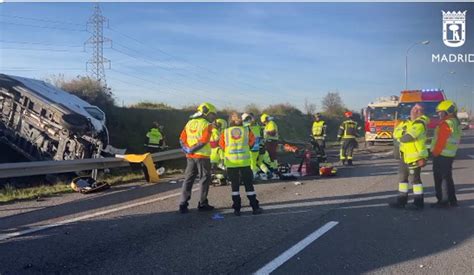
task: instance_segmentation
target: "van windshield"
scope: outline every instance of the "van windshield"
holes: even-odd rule
[[[397,110],[397,107],[372,107],[370,108],[369,109],[369,119],[372,121],[391,121],[395,119],[395,114]]]
[[[100,121],[104,121],[105,119],[105,114],[99,109],[95,107],[84,107],[84,108],[91,116]]]
[[[439,117],[436,111],[436,106],[440,103],[438,102],[423,102],[415,103],[417,102],[414,102],[410,103],[400,103],[399,105],[399,109],[397,118],[403,120],[408,120],[410,117],[410,112],[412,108],[415,104],[419,104],[423,106],[424,108],[425,115],[429,117],[430,118],[439,118]]]

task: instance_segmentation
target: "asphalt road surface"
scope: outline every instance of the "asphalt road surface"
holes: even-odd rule
[[[209,199],[218,209],[212,213],[196,212],[197,199],[194,193],[191,212],[185,215],[177,213],[179,183],[166,182],[155,185],[140,183],[122,185],[104,193],[87,196],[75,194],[39,201],[0,205],[0,274],[42,273],[96,273],[115,274],[130,273],[247,274],[251,273],[296,274],[356,274],[361,273],[474,274],[474,136],[472,130],[464,136],[458,157],[455,162],[454,175],[460,207],[451,209],[431,209],[428,204],[435,201],[431,165],[424,167],[422,177],[425,187],[427,207],[421,211],[391,209],[386,205],[397,193],[397,164],[388,153],[373,153],[363,150],[355,157],[356,167],[340,169],[335,178],[300,179],[298,185],[293,181],[260,183],[255,188],[265,213],[258,216],[251,215],[250,209],[246,208],[241,217],[235,217],[231,211],[230,186],[211,187]],[[242,190],[243,203],[248,203]]]

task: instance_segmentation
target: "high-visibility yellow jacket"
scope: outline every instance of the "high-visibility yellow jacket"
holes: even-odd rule
[[[247,127],[239,126],[234,126],[226,129],[221,136],[219,143],[221,147],[224,151],[224,165],[228,168],[246,167],[251,165],[251,154],[250,147],[254,145],[255,138],[252,132]]]
[[[209,143],[212,133],[213,126],[206,119],[202,118],[197,118],[189,120],[181,133],[180,139],[182,144],[190,148],[198,144],[198,143],[203,144],[203,147],[196,151],[192,153],[185,155],[189,158],[209,158],[211,153],[211,147]]]
[[[426,121],[421,118],[418,118],[413,121],[409,121],[407,125],[406,132],[400,139],[401,146],[403,147],[403,159],[405,163],[410,164],[415,162],[419,160],[428,158],[428,152],[426,144],[426,138],[427,140],[426,132],[427,126]]]
[[[319,139],[324,139],[324,138],[326,135],[326,125],[325,121],[321,120],[317,121],[314,121],[312,127],[312,134],[314,138]]]
[[[163,135],[162,134],[158,128],[151,128],[147,134],[146,135],[147,139],[148,137],[148,143],[151,144],[160,144],[161,140],[163,139]]]
[[[278,140],[279,138],[278,126],[277,125],[273,120],[269,120],[271,121],[268,121],[264,128],[264,139],[267,140]]]
[[[251,149],[253,152],[259,151],[260,147],[260,143],[262,142],[262,126],[256,124],[254,125],[250,125],[248,126],[250,130],[255,137],[255,142]]]
[[[453,157],[456,155],[459,145],[461,137],[462,130],[459,121],[455,118],[451,117],[444,120],[439,123],[435,130],[435,134],[433,140],[432,152],[433,156],[438,156]]]
[[[406,132],[409,121],[401,121],[395,128],[393,134],[395,141],[399,143],[399,151],[402,152],[403,152],[403,143],[400,143],[400,139]]]

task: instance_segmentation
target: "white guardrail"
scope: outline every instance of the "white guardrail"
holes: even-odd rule
[[[122,158],[108,157],[110,158],[83,159],[77,160],[51,161],[21,162],[15,163],[0,164],[0,178],[11,178],[18,177],[39,175],[56,174],[89,170],[125,167],[131,164]],[[152,154],[153,162],[176,159],[185,157],[184,153],[179,149],[165,151]]]

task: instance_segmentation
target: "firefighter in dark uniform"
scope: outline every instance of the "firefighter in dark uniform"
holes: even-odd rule
[[[353,113],[349,111],[344,113],[346,120],[342,122],[339,128],[337,138],[341,143],[340,154],[340,158],[342,165],[346,165],[353,166],[353,152],[356,147],[357,149],[357,143],[356,139],[359,135],[358,136],[358,132],[360,128],[357,123],[357,122],[352,119]]]

